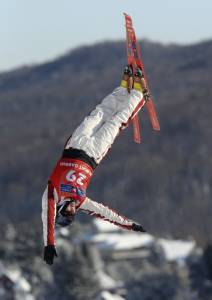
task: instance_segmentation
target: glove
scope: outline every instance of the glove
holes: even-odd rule
[[[133,223],[132,226],[132,230],[138,232],[146,232],[146,230],[139,224]]]
[[[47,245],[49,246],[45,246],[44,251],[44,260],[47,264],[52,265],[54,260],[54,257],[58,257],[55,246],[53,245]]]

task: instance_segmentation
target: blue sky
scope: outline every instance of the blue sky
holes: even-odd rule
[[[0,35],[1,39],[0,54],[0,71],[12,69],[24,65],[28,65],[42,62],[53,59],[80,45],[89,44],[105,40],[125,39],[125,33],[123,12],[128,12],[132,17],[138,38],[147,38],[154,41],[159,41],[165,43],[172,43],[189,44],[212,38],[212,23],[211,18],[212,4],[212,0],[204,0],[200,1],[196,0],[145,0],[104,0],[76,1],[68,0],[0,0]]]

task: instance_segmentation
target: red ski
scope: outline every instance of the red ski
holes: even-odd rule
[[[126,27],[126,32],[127,50],[128,64],[133,68],[133,72],[138,66],[142,71],[144,78],[146,82],[146,88],[149,96],[146,104],[151,123],[154,130],[160,130],[160,127],[156,112],[154,106],[153,102],[148,85],[147,80],[145,73],[143,64],[141,59],[140,48],[136,38],[135,32],[133,27],[132,20],[130,16],[126,14],[123,15],[125,15]],[[136,115],[133,119],[134,137],[134,141],[140,144],[141,138],[139,124],[138,115]]]

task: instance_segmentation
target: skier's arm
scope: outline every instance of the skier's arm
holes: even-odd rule
[[[55,226],[56,206],[54,195],[54,190],[53,186],[49,183],[43,195],[42,200],[42,218],[43,226],[44,248],[44,260],[45,260],[47,264],[53,264],[54,256],[58,256],[57,255],[55,247],[55,231],[54,233]]]
[[[90,215],[97,217],[114,224],[125,229],[129,230],[145,232],[145,231],[141,225],[136,223],[133,221],[119,214],[115,211],[108,207],[103,205],[103,204],[96,202],[86,197],[85,201],[82,204],[79,209],[80,210]]]

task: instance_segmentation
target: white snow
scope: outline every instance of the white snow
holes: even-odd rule
[[[102,289],[111,289],[116,288],[116,287],[121,285],[121,282],[116,283],[118,282],[115,280],[110,276],[103,271],[102,270],[98,272],[97,275],[99,282],[100,285]]]
[[[35,300],[35,297],[33,295],[29,294],[27,295],[26,295],[24,300]],[[22,300],[21,298],[20,300]]]
[[[27,280],[23,277],[22,277],[17,281],[15,286],[17,290],[26,291],[24,292],[29,292],[31,291],[31,287]]]
[[[66,227],[61,227],[59,231],[60,233],[63,237],[67,237],[70,236],[70,232],[68,228]]]
[[[99,232],[116,232],[122,230],[120,227],[116,226],[113,224],[109,222],[108,222],[97,218],[93,220],[94,225],[98,231]]]
[[[190,255],[193,250],[196,246],[195,242],[193,241],[165,239],[162,238],[158,239],[151,235],[147,234],[142,234],[137,232],[122,230],[124,231],[120,231],[115,225],[96,219],[94,223],[99,233],[95,234],[90,237],[90,241],[96,244],[99,249],[107,249],[112,251],[121,250],[127,250],[139,249],[143,247],[147,248],[153,244],[161,246],[164,251],[167,261],[183,261],[186,257]]]
[[[11,270],[8,270],[5,272],[8,277],[14,282],[15,282],[20,279],[21,274],[20,270],[12,268]]]
[[[15,285],[15,289],[18,290],[24,291],[26,292],[30,292],[31,290],[31,286],[28,282],[24,277],[22,277],[20,270],[16,269],[12,268],[14,269],[8,270],[4,273],[13,281]]]
[[[95,234],[91,237],[91,241],[97,243],[100,249],[101,248],[107,248],[113,250],[129,250],[131,249],[143,247],[148,245],[152,243],[154,239],[154,237],[148,234],[143,234],[136,232],[131,231],[127,231],[109,222],[104,221],[99,219],[94,219],[93,222],[98,232],[99,233]]]
[[[96,243],[99,248],[105,248],[113,250],[127,250],[144,247],[147,246],[152,243],[154,239],[151,235],[147,234],[143,234],[131,232],[127,233],[102,233],[94,235],[91,239],[91,241]]]
[[[158,243],[161,245],[164,250],[166,258],[169,261],[182,260],[186,258],[192,251],[196,245],[194,241],[173,240],[162,239],[158,239]]]
[[[143,247],[149,248],[147,247],[153,244],[161,246],[164,251],[167,261],[183,261],[187,256],[191,254],[196,245],[194,241],[179,240],[165,239],[157,239],[153,236],[148,234],[142,234],[137,232],[121,230],[114,225],[104,221],[96,219],[94,223],[99,233],[95,234],[89,239],[96,244],[98,248],[103,249],[114,251],[119,250],[127,250],[139,249]]]
[[[125,300],[124,298],[118,295],[113,294],[107,291],[103,291],[102,293],[101,291],[100,297],[97,299],[100,300],[98,299],[105,300]]]

